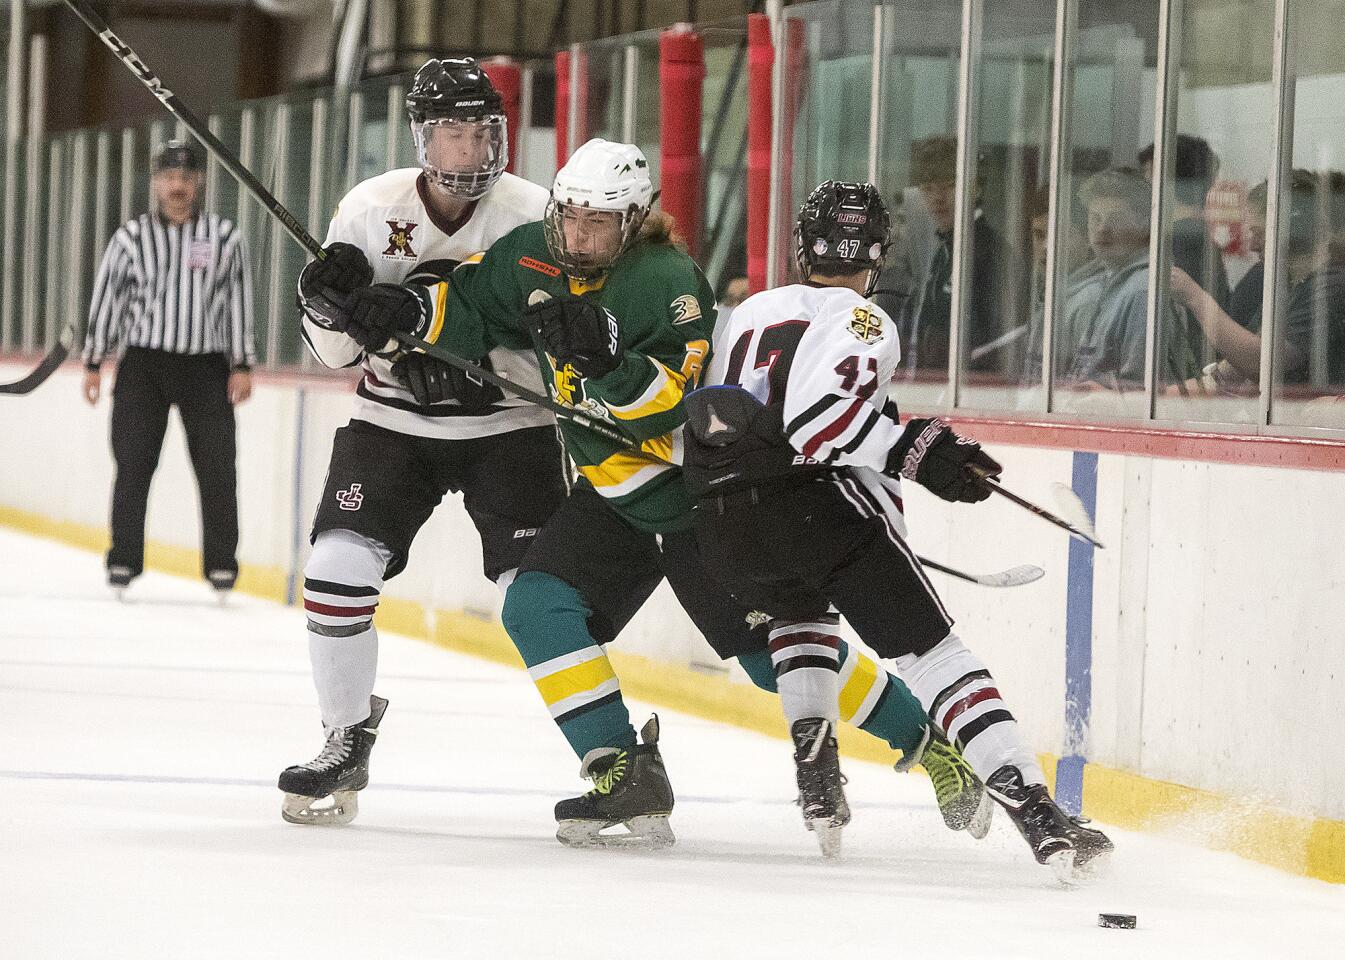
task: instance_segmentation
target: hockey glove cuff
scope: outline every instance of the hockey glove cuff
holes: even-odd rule
[[[568,298],[560,300],[553,299],[529,306],[525,311],[528,326],[543,348],[560,365],[569,364],[585,378],[596,379],[614,371],[622,364],[623,350],[619,326],[615,317],[608,311],[582,298]]]
[[[946,501],[974,503],[987,499],[991,492],[981,479],[999,476],[1002,469],[1000,464],[983,452],[979,444],[956,433],[941,419],[912,419],[889,456],[884,473],[915,481]]]
[[[338,242],[324,247],[325,259],[310,261],[300,275],[298,299],[300,308],[319,326],[344,333],[349,320],[349,296],[355,290],[369,285],[373,279],[373,271],[363,251],[351,244]]]
[[[429,306],[417,289],[393,284],[377,284],[352,291],[349,301],[349,318],[345,332],[368,352],[376,354],[390,353],[400,349],[393,337],[396,332],[421,337],[430,326]]]
[[[419,405],[423,407],[455,399],[466,412],[478,412],[503,399],[504,395],[498,388],[454,366],[427,354],[411,353],[400,358],[392,367],[392,373],[412,394]],[[483,367],[489,362],[482,361]]]

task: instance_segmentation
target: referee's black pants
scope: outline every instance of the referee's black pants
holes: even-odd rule
[[[144,531],[149,489],[159,460],[170,408],[177,405],[186,436],[189,454],[197,480],[201,500],[203,575],[219,571],[237,572],[236,550],[238,537],[235,418],[228,396],[229,360],[224,354],[185,355],[131,346],[120,361],[112,394],[111,443],[116,466],[111,515],[111,544],[106,565],[128,567],[135,576],[143,571]]]

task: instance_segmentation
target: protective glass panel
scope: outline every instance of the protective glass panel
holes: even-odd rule
[[[1040,384],[1040,353],[1032,377],[1024,375],[1033,317],[1041,323],[1046,245],[1043,231],[1034,246],[1034,226],[1044,231],[1047,212],[1051,125],[1051,99],[1056,5],[1053,0],[1033,0],[1022,4],[985,4],[975,131],[972,224],[963,276],[965,280],[960,330],[961,407],[992,409],[1045,409],[1045,396]],[[947,299],[936,297],[933,302],[947,310]],[[957,144],[949,139],[945,151]]]
[[[947,386],[948,329],[946,312],[942,315],[932,301],[945,296],[944,285],[951,280],[947,262],[938,254],[953,247],[951,199],[947,187],[956,176],[952,167],[928,163],[924,146],[956,136],[962,13],[961,0],[923,0],[884,6],[883,63],[879,109],[877,183],[893,214],[894,240],[874,298],[895,319],[902,336],[902,359],[897,378],[906,383],[902,390],[903,405],[915,409],[936,409],[951,402]]]
[[[1175,141],[1168,146],[1170,174],[1165,183],[1166,201],[1163,236],[1169,250],[1171,304],[1158,327],[1159,349],[1157,417],[1170,420],[1252,423],[1259,419],[1258,375],[1262,280],[1261,259],[1265,210],[1264,185],[1273,161],[1274,95],[1271,80],[1275,0],[1192,0],[1186,5],[1182,24]],[[1141,169],[1152,180],[1151,149],[1140,152]],[[1241,27],[1234,32],[1222,28],[1232,17]]]
[[[1280,194],[1279,292],[1276,315],[1273,419],[1276,423],[1345,428],[1345,59],[1341,58],[1340,31],[1341,3],[1330,0],[1308,0],[1290,4],[1293,112],[1292,173]]]
[[[1137,153],[1152,140],[1159,3],[1155,0],[1079,0],[1077,26],[1071,46],[1068,98],[1070,111],[1061,197],[1065,205],[1058,242],[1052,357],[1055,410],[1087,416],[1146,416],[1144,381],[1149,265],[1150,187],[1137,166]]]

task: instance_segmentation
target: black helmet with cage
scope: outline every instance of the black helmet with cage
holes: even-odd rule
[[[502,99],[475,58],[430,59],[418,71],[406,96],[406,107],[419,162],[426,176],[449,192],[464,199],[480,199],[501,178],[508,163],[508,134]]]
[[[890,241],[890,217],[886,205],[878,191],[872,184],[829,180],[819,185],[811,192],[799,211],[794,234],[796,263],[803,278],[808,279],[815,273],[836,276],[848,275],[867,270],[870,274],[865,293],[870,292],[882,267]]]

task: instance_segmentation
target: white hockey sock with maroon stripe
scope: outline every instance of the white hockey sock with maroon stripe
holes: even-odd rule
[[[823,717],[836,724],[839,718],[839,616],[828,615],[814,620],[804,621],[775,619],[770,622],[769,647],[776,674],[778,690],[787,724],[792,725],[797,719]]]
[[[376,675],[378,641],[372,618],[380,596],[388,555],[382,545],[349,531],[336,530],[320,533],[305,569],[304,606],[307,615],[310,657],[323,723],[329,727],[347,727],[367,719]]]
[[[1018,724],[1007,708],[986,665],[954,635],[950,635],[923,655],[907,654],[895,660],[904,680],[933,720],[959,748],[978,776],[985,782],[1001,766],[1010,765],[1019,768],[1026,784],[1044,783],[1044,777],[1035,754],[1022,737]]]

